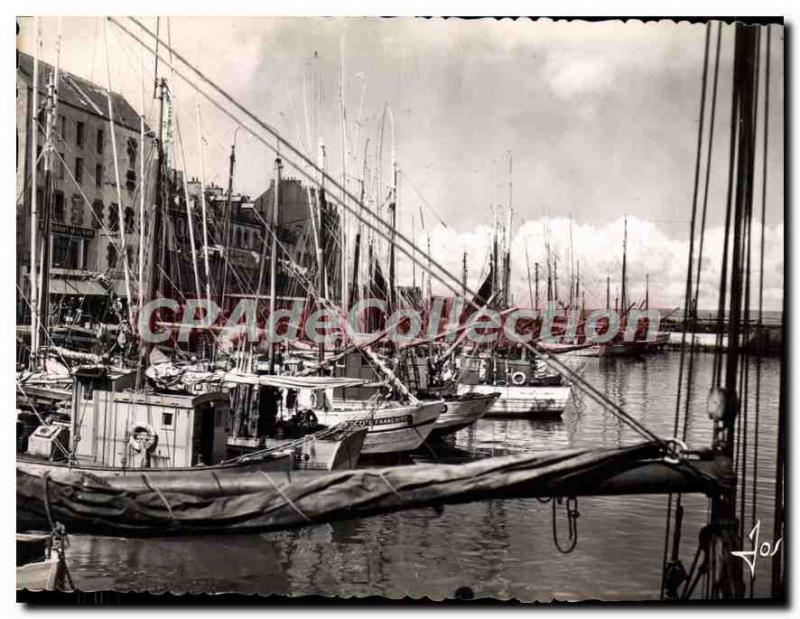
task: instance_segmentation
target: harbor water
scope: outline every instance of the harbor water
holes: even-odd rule
[[[654,600],[659,598],[666,515],[667,495],[579,498],[578,543],[570,554],[563,554],[554,546],[552,504],[533,499],[497,501],[424,509],[265,534],[134,539],[71,535],[67,561],[76,586],[84,591],[227,592],[291,595],[383,596],[397,598],[423,591],[432,599],[452,598],[460,587],[469,587],[476,598],[516,599],[527,601],[576,600]],[[517,452],[628,445],[643,440],[638,434],[576,390],[561,421],[484,420],[456,435],[452,449],[437,452],[438,461],[453,461]],[[579,359],[585,378],[659,436],[672,437],[681,353],[671,351],[642,358]],[[762,359],[761,372],[756,519],[761,521],[760,540],[772,542],[772,517],[776,453],[780,359]],[[695,358],[693,394],[687,431],[689,447],[708,447],[712,427],[705,410],[714,356],[703,352]],[[688,571],[697,548],[698,532],[706,522],[708,502],[703,496],[683,496],[685,512],[680,557]],[[770,588],[770,559],[758,558],[755,568],[755,596],[768,597]],[[568,546],[565,506],[557,507],[557,533],[561,547]],[[750,424],[755,424],[756,362],[752,360],[749,396]],[[747,448],[748,478],[753,472],[753,443],[750,437]],[[751,514],[752,480],[747,480],[746,513]],[[433,453],[416,456],[417,461],[432,461]],[[748,516],[744,535],[752,528]]]

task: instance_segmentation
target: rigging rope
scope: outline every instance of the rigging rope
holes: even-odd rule
[[[763,120],[762,184],[761,203],[759,275],[757,334],[756,346],[760,345],[760,338],[764,337],[763,324],[763,296],[766,199],[768,160],[769,104],[771,31],[768,25],[765,46],[764,109]],[[756,351],[756,385],[754,418],[754,435],[751,510],[751,521],[754,525],[757,520],[758,476],[759,438],[760,423],[761,375],[762,366],[761,351]],[[753,597],[755,586],[755,573],[751,579],[751,587],[750,596]]]
[[[683,320],[677,390],[674,418],[673,436],[677,438],[679,431],[679,424],[686,349],[686,336],[690,315],[696,315],[696,308],[692,308],[692,298],[691,289],[693,268],[695,235],[704,125],[708,70],[709,64],[709,46],[712,23],[708,22],[706,26],[698,128],[690,227],[688,261],[685,287]],[[677,570],[683,509],[681,493],[677,497],[672,553],[670,563],[666,561],[672,509],[672,493],[668,496],[665,541],[662,565],[661,600],[667,592],[672,598],[676,589],[674,578],[667,578]],[[688,419],[690,393],[691,373],[687,373],[687,384],[686,411],[684,419],[683,434],[685,439]],[[698,278],[701,266],[698,260]],[[692,342],[696,338],[692,332]]]

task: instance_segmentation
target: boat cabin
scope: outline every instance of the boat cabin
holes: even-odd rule
[[[538,379],[537,365],[535,360],[527,359],[517,359],[498,356],[484,356],[462,355],[459,360],[460,365],[461,383],[471,385],[485,384],[522,386],[532,384]]]
[[[70,434],[73,452],[79,464],[87,465],[132,468],[177,468],[216,464],[225,459],[226,441],[226,424],[229,412],[229,398],[226,393],[214,392],[196,395],[164,394],[134,390],[135,372],[122,371],[100,366],[78,368],[74,373],[74,386]]]

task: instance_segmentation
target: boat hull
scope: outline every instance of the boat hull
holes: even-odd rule
[[[448,435],[470,426],[483,417],[499,397],[499,393],[481,394],[472,393],[446,398],[444,410],[436,421],[432,432],[432,436],[440,437]]]
[[[365,426],[367,431],[360,454],[370,455],[411,451],[419,448],[430,434],[443,408],[444,401],[439,400],[432,402],[426,402],[416,405],[391,406],[379,409],[373,413],[368,402],[356,401],[334,401],[334,409],[329,411],[314,411],[320,424],[335,425],[347,421],[351,427]]]
[[[571,391],[570,386],[525,386],[503,385],[471,385],[459,384],[457,390],[458,395],[470,393],[487,394],[497,391],[500,395],[486,413],[486,417],[499,417],[518,416],[522,417],[549,416],[561,415],[568,401]]]
[[[217,477],[237,473],[290,471],[295,459],[290,451],[268,455],[270,457],[257,460],[187,468],[126,468],[106,467],[83,464],[70,465],[66,463],[48,461],[17,454],[17,468],[30,474],[41,476],[47,473],[51,479],[57,480],[64,479],[74,473],[86,473],[101,479],[137,478],[146,481],[177,477],[185,479]]]
[[[345,470],[355,467],[359,458],[367,430],[363,428],[326,429],[326,436],[317,436],[309,434],[292,442],[285,439],[267,439],[263,441],[256,438],[230,437],[228,441],[228,453],[233,456],[247,458],[247,454],[263,449],[278,449],[282,447],[291,448],[294,453],[294,467],[298,470]]]

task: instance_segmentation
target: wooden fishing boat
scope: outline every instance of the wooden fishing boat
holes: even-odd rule
[[[226,462],[226,445],[229,399],[227,393],[216,391],[192,395],[158,393],[132,389],[135,373],[101,366],[78,367],[73,375],[72,404],[68,422],[52,422],[41,425],[27,438],[27,451],[17,456],[18,468],[29,473],[59,478],[76,470],[99,478],[134,477],[151,478],[177,474],[184,478],[211,473],[218,476],[234,472],[280,471],[293,468],[295,450],[289,448],[264,451],[256,457]]]
[[[461,360],[462,369],[461,378],[456,387],[457,395],[500,393],[498,397],[486,413],[485,417],[502,416],[557,416],[562,414],[571,393],[571,387],[564,384],[562,376],[538,372],[535,362],[528,360],[521,360],[480,356],[463,356]]]
[[[593,493],[600,482],[608,494],[631,492],[632,484],[638,484],[639,492],[653,492],[654,481],[678,491],[712,490],[713,486],[700,477],[661,461],[658,447],[651,442],[626,447],[603,449],[575,449],[487,458],[463,464],[419,464],[335,472],[302,471],[290,473],[241,474],[219,479],[207,474],[205,479],[183,480],[175,475],[146,484],[140,477],[98,479],[76,472],[63,480],[51,481],[17,470],[17,516],[29,523],[46,522],[47,513],[73,530],[129,536],[245,532],[276,530],[366,516],[423,506],[515,497],[551,496],[555,491],[574,496]]]
[[[406,405],[399,402],[387,402],[379,404],[373,401],[334,400],[327,408],[313,411],[319,423],[326,425],[334,425],[345,422],[355,427],[366,427],[367,431],[361,454],[380,454],[412,451],[420,447],[431,433],[439,416],[443,410],[443,399]]]
[[[490,394],[499,392],[499,396],[485,414],[485,417],[522,416],[560,416],[563,412],[570,397],[571,387],[567,385],[558,386],[500,385],[482,384],[472,385],[458,384],[457,389],[457,394]]]
[[[472,425],[484,416],[500,396],[499,391],[488,394],[470,393],[459,395],[449,395],[444,398],[444,409],[437,420],[432,431],[431,436],[440,438],[447,435],[452,434]]]

